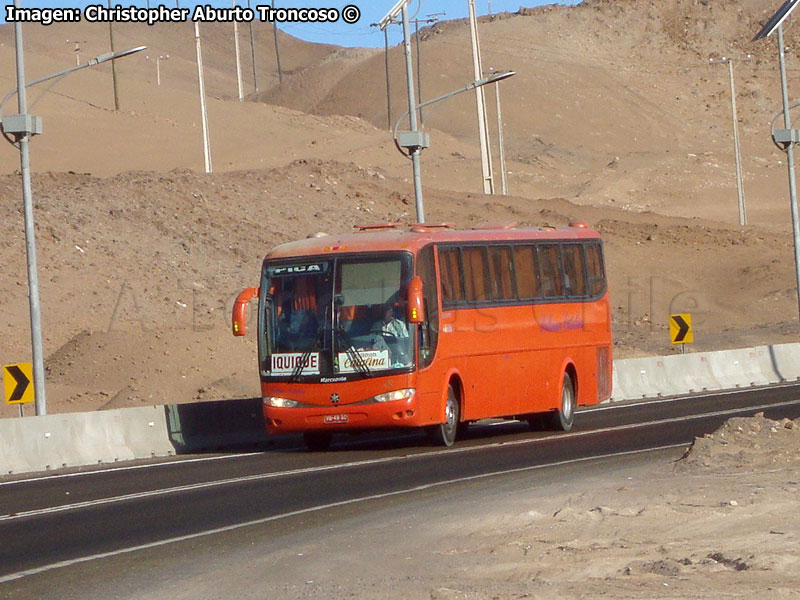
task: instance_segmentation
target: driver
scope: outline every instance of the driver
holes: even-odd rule
[[[376,322],[372,328],[372,333],[384,333],[393,335],[396,339],[404,338],[408,338],[409,334],[406,324],[402,321],[394,317],[394,311],[392,306],[388,304],[383,306],[382,315],[382,319]]]

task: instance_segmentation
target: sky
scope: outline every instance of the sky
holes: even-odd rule
[[[343,8],[348,5],[356,5],[362,12],[360,22],[352,25],[341,22],[333,24],[305,23],[281,24],[281,29],[294,36],[308,41],[349,46],[381,47],[384,43],[384,35],[378,28],[369,26],[379,21],[394,5],[396,0],[279,0],[251,0],[253,7],[257,4],[272,5],[276,8]],[[427,19],[429,14],[446,13],[441,19],[453,19],[466,17],[468,13],[468,0],[411,0],[409,9],[411,18]],[[581,0],[476,0],[476,8],[479,15],[508,11],[515,12],[522,6],[528,7],[555,3],[573,5]],[[21,6],[25,8],[63,7],[81,8],[98,3],[107,4],[102,0],[95,2],[79,2],[72,0],[21,0]],[[113,0],[114,5],[147,7],[147,0]],[[401,26],[391,26],[390,31],[390,44],[396,44],[402,40]],[[171,8],[176,6],[175,1],[161,2],[150,0],[151,8],[163,4]],[[232,3],[211,0],[210,5],[216,7],[230,7]],[[182,8],[195,6],[197,1],[177,0]],[[5,22],[5,9],[0,14],[0,23]],[[238,0],[239,5],[246,6],[248,0]],[[5,0],[9,5],[14,0]]]

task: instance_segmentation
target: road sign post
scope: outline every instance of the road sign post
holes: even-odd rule
[[[692,314],[678,314],[670,316],[669,324],[670,328],[670,338],[672,345],[681,345],[681,353],[685,354],[686,345],[694,342],[692,323]]]

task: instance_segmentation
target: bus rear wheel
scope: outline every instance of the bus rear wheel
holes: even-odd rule
[[[577,403],[574,384],[569,373],[564,373],[562,386],[561,403],[559,409],[549,415],[549,428],[559,431],[570,431],[573,425],[575,412]]]
[[[304,443],[311,452],[318,452],[327,450],[330,446],[332,439],[332,434],[329,432],[307,432],[303,434]]]
[[[445,411],[445,422],[440,424],[429,427],[427,431],[430,439],[435,445],[448,447],[452,446],[456,439],[459,428],[460,412],[459,402],[456,394],[452,386],[448,386],[448,390]]]

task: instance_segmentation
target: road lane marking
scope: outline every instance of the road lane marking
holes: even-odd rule
[[[0,487],[55,480],[65,478],[85,477],[103,475],[109,473],[156,468],[176,466],[200,462],[208,462],[241,458],[245,457],[263,455],[263,451],[239,454],[183,459],[178,457],[174,460],[161,462],[108,468],[89,471],[57,474],[0,482]],[[799,387],[797,383],[792,382],[782,385],[721,391],[702,394],[664,398],[656,398],[605,404],[579,410],[577,414],[600,412],[656,404],[669,403],[717,396],[736,395],[761,391],[795,387]],[[512,421],[481,425],[481,427],[496,427],[507,425]],[[303,446],[280,449],[281,452],[302,450]],[[386,439],[406,439],[409,435],[403,435]],[[562,433],[559,437],[564,437]]]
[[[50,507],[19,512],[0,516],[0,522],[113,504],[134,500],[247,483],[300,475],[419,459],[448,454],[463,454],[495,448],[503,448],[511,446],[539,444],[618,431],[623,431],[671,423],[677,423],[717,416],[723,416],[800,404],[800,399],[779,403],[738,408],[699,414],[578,432],[571,432],[543,438],[525,439],[495,442],[489,444],[459,448],[452,448],[427,452],[324,465],[291,470],[258,474],[159,489]]]
[[[783,389],[800,387],[796,382],[788,382],[784,384],[779,384],[772,386],[762,386],[720,391],[708,391],[708,393],[687,395],[688,396],[674,396],[663,398],[659,397],[655,398],[644,398],[637,400],[630,400],[613,402],[609,401],[605,403],[586,408],[579,409],[578,414],[594,412],[599,412],[611,410],[657,404],[662,404],[693,400],[718,396],[737,395],[749,393],[754,393],[769,390],[774,391]]]
[[[366,496],[307,508],[240,523],[135,546],[54,563],[26,570],[0,577],[0,584],[57,569],[117,556],[210,536],[268,523],[297,516],[364,502],[420,492],[440,487],[495,477],[604,459],[663,451],[688,446],[682,443],[647,449],[619,452],[596,456],[565,460],[546,464],[522,467],[475,475],[426,484],[407,489]]]
[[[178,459],[164,462],[106,468],[92,471],[67,473],[55,474],[16,480],[0,482],[0,487],[44,481],[50,481],[65,478],[71,478],[83,476],[87,476],[160,467],[190,464],[197,462],[209,462],[260,455],[264,452],[253,452],[210,457],[202,457],[190,459]]]

